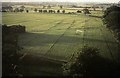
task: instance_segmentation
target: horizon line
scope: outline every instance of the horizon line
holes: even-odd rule
[[[61,2],[70,3],[118,3],[120,1],[116,2],[93,2],[95,1],[91,2],[87,1],[89,2],[79,2],[81,1],[77,2],[72,2],[68,1],[70,2],[66,1],[61,1],[63,2],[59,1],[0,1],[3,2],[19,2],[20,3],[29,2],[27,3],[32,2],[37,2],[41,3],[46,2],[52,2],[50,3],[56,2],[63,3]]]

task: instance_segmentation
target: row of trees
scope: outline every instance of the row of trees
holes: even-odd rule
[[[15,8],[14,8],[11,6],[6,6],[2,7],[2,12],[22,12],[26,11],[28,14],[29,10],[26,9],[25,6],[21,6],[18,8],[19,7]]]
[[[38,10],[36,7],[34,10],[36,12],[45,13],[49,12],[47,13],[65,13],[67,11],[63,10]],[[84,15],[85,14],[91,14],[89,10],[86,8],[81,11],[79,10],[76,11],[76,13],[82,13],[83,10]],[[67,12],[70,13],[72,12]],[[75,13],[75,12],[74,11],[74,13]]]
[[[9,9],[8,6],[4,7],[2,7],[2,11],[5,12],[27,12],[28,14],[29,10],[27,10],[25,6],[21,6],[18,8],[14,8],[13,10],[13,7],[9,6]],[[34,10],[34,12],[47,13],[47,12],[50,13],[65,13],[67,11],[63,10],[52,10],[50,8],[50,5],[48,10],[44,9],[40,9],[40,10],[36,8],[32,9]],[[79,10],[77,10],[76,13],[82,13],[83,10],[84,15],[85,14],[90,14],[89,10],[86,8],[81,11]],[[60,7],[60,9],[64,8],[63,7],[62,5],[58,7]],[[45,7],[44,5],[43,7]],[[69,13],[71,13],[70,11]]]
[[[95,9],[101,8],[102,10],[103,7],[96,6],[94,5],[90,7],[91,6],[86,7],[82,6],[73,5],[72,8],[89,8],[90,10],[90,8],[94,10],[95,11],[97,10]]]
[[[103,20],[104,24],[106,24],[106,27],[112,30],[116,33],[118,41],[119,39],[120,41],[120,7],[116,6],[112,6],[108,8],[107,8],[104,13]]]
[[[39,10],[36,8],[33,10],[36,12],[45,13],[49,12],[47,13],[65,13],[65,10],[41,10],[43,9]]]
[[[42,8],[45,9],[51,9],[53,7],[51,5],[45,6],[44,4]],[[60,5],[59,8],[62,9],[63,7],[63,5]]]

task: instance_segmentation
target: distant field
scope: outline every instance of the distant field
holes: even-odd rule
[[[115,61],[118,61],[118,54],[119,48],[113,35],[108,29],[106,29],[102,22],[100,18],[98,18],[87,16],[83,14],[78,15],[74,14],[51,14],[45,13],[47,14],[33,13],[3,13],[3,17],[2,15],[3,20],[3,24],[7,24],[9,25],[16,24],[20,24],[26,26],[27,33],[21,34],[19,37],[19,45],[23,47],[23,50],[20,52],[24,53],[29,56],[30,55],[36,56],[34,57],[31,56],[32,58],[39,57],[47,59],[47,61],[49,61],[53,63],[58,64],[62,62],[70,60],[72,54],[76,54],[80,48],[87,44],[89,46],[91,46],[99,48],[101,53],[100,53],[103,57],[108,58]],[[46,73],[53,71],[51,72],[56,72],[59,74],[58,72],[62,70],[61,69],[59,70],[54,69],[54,66],[56,65],[50,65],[51,67],[45,63],[45,65],[39,69],[32,67],[35,72],[34,75],[41,71],[42,72]],[[92,12],[92,15],[99,16],[103,15],[102,14],[102,12]],[[26,70],[30,70],[31,67],[27,66],[30,68],[26,68]],[[45,68],[49,69],[48,71],[44,69]],[[33,60],[36,61],[37,63],[37,60]],[[59,66],[58,69],[60,68]]]

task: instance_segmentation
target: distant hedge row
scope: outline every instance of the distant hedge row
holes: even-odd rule
[[[108,8],[107,8],[104,13],[103,20],[104,24],[106,24],[106,27],[109,28],[115,32],[117,36],[117,39],[120,40],[120,7],[116,6],[112,6]]]

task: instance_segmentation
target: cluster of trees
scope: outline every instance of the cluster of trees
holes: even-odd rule
[[[25,31],[25,27],[23,26],[17,25],[19,26],[12,26],[2,25],[2,74],[3,78],[6,77],[13,77],[13,76],[15,77],[22,76],[22,74],[20,74],[20,71],[18,69],[20,61],[19,58],[23,55],[18,52],[18,51],[22,49],[18,46],[18,34],[20,33],[24,33]]]
[[[119,74],[120,70],[119,69],[119,65],[116,63],[108,59],[102,57],[99,53],[99,49],[92,47],[85,46],[79,51],[80,52],[76,54],[78,55],[73,55],[70,61],[69,61],[63,65],[63,72],[65,76],[70,76],[72,78],[96,78],[98,77],[105,78],[103,77],[107,78],[111,77],[114,78],[114,77],[118,78],[120,76]]]
[[[60,10],[52,10],[50,9],[52,7],[49,5],[47,6],[49,9],[48,10],[44,8],[47,7],[45,6],[43,6],[43,9],[39,9],[35,8],[34,9],[33,8],[34,12],[45,13],[66,13],[66,11],[61,9],[64,7],[62,5],[58,6],[60,7]],[[27,12],[28,14],[29,10],[27,10],[25,6],[21,6],[18,8],[14,8],[13,10],[13,7],[9,6],[9,8],[7,7],[2,7],[3,9],[2,8],[3,12]],[[84,15],[85,14],[90,14],[89,10],[86,8],[82,10],[82,11],[78,10],[75,12],[68,12],[68,14],[82,13],[83,10]]]
[[[36,7],[34,10],[34,12],[45,13],[66,13],[66,11],[64,10],[41,10],[43,9],[38,10]],[[84,15],[85,14],[91,14],[89,10],[85,8],[85,9],[82,10],[82,11],[78,10],[75,12],[68,12],[68,14],[69,14],[82,13],[83,10]]]
[[[79,10],[77,10],[77,13],[83,13]]]
[[[19,7],[15,8],[14,8],[11,6],[6,6],[2,7],[2,12],[22,12],[26,11],[28,14],[29,10],[25,10],[25,6],[21,6],[18,8]]]
[[[89,10],[90,9],[85,8],[82,10],[78,10],[75,12],[67,12],[70,14],[82,13],[87,14],[91,14]]]
[[[30,10],[26,10],[25,7],[25,6],[21,6],[18,8],[16,8],[15,7],[14,12],[24,12],[24,11],[28,13],[29,11]]]
[[[44,4],[42,8],[45,9],[51,9],[52,6],[50,5],[46,6]],[[63,5],[59,5],[59,8],[62,9],[63,7]]]
[[[11,6],[2,6],[2,12],[12,12],[13,11],[13,7]]]
[[[83,13],[86,14],[91,14],[89,10],[90,9],[85,8],[84,10],[83,8]]]
[[[120,40],[120,7],[116,6],[112,6],[108,8],[107,8],[104,13],[103,20],[104,24],[106,24],[106,27],[109,28],[115,32],[117,36],[117,39]]]
[[[101,7],[98,6],[94,6],[96,5],[92,6],[87,6],[89,7],[81,6],[73,5],[72,8],[90,8],[88,9],[92,8],[95,12],[95,10]]]
[[[38,10],[36,7],[34,10],[34,12],[47,13],[65,13],[65,10],[41,10],[43,9]]]
[[[44,4],[42,8],[44,9],[47,8],[45,9],[50,9],[52,7],[50,5],[46,6]]]

